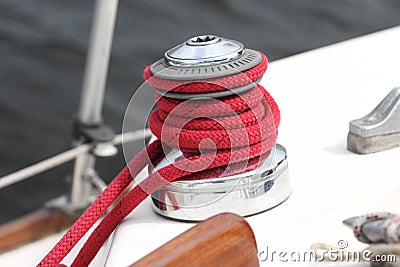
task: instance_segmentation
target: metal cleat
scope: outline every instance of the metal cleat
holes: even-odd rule
[[[347,139],[347,148],[348,150],[358,154],[368,154],[386,150],[400,146],[400,87],[392,89],[392,90],[373,111],[364,117],[356,120],[350,121],[349,126],[349,133]]]

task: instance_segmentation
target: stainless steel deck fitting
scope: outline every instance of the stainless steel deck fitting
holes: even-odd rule
[[[202,180],[178,181],[163,187],[152,194],[153,209],[159,214],[174,219],[190,221],[199,221],[222,212],[232,212],[244,216],[256,214],[270,209],[278,205],[287,199],[291,192],[288,169],[287,154],[284,147],[276,144],[267,160],[257,169],[243,174],[217,178],[211,177]],[[195,37],[167,51],[162,59],[152,65],[151,71],[154,76],[170,80],[192,81],[216,78],[236,74],[252,68],[261,62],[262,57],[259,52],[249,49],[245,49],[241,43],[212,35],[205,35]],[[245,86],[215,93],[191,94],[163,92],[165,96],[180,99],[188,99],[201,96],[215,98],[242,92],[255,86],[258,81]],[[169,164],[183,154],[180,150],[172,150],[151,172]]]
[[[351,151],[360,154],[366,154],[373,153],[393,148],[400,146],[400,86],[392,90],[373,111],[364,117],[356,120],[350,121],[349,127],[349,131],[347,139],[347,148]]]
[[[206,219],[211,216],[224,212],[232,212],[244,216],[253,215],[273,208],[287,199],[291,192],[288,168],[287,154],[285,148],[277,143],[270,156],[258,169],[239,175],[235,175],[227,177],[215,178],[211,177],[207,179],[188,181],[182,181],[174,182],[156,191],[152,196],[153,209],[158,213],[164,216],[176,219],[190,221],[197,221]],[[174,150],[169,154],[169,159],[181,156],[181,151]],[[159,164],[155,170],[169,163],[167,159]]]

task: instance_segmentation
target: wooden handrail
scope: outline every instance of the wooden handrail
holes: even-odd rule
[[[222,213],[200,223],[157,249],[130,266],[131,267],[178,267],[189,266],[193,267],[200,266],[225,266],[236,267],[246,266],[248,267],[259,266],[257,248],[255,238],[252,230],[248,223],[240,216],[230,213]]]

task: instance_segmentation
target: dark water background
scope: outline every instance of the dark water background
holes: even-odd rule
[[[194,35],[211,33],[242,41],[249,47],[260,50],[268,55],[270,61],[400,24],[400,1],[396,0],[300,0],[250,0],[199,0],[195,1],[159,0],[136,1],[132,0],[121,0],[115,34],[104,109],[104,119],[119,133],[125,109],[133,92],[142,82],[142,71],[145,66],[160,58],[165,50]],[[77,110],[94,1],[85,0],[0,0],[0,176],[16,170],[67,149],[70,143],[72,117]],[[43,202],[58,196],[67,190],[65,178],[73,166],[69,164],[44,173],[24,182],[0,190],[0,222],[4,222],[40,207]],[[101,175],[109,180],[124,166],[124,159],[119,156],[114,158],[100,161],[98,165]]]

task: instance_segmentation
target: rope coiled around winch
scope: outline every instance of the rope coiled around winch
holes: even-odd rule
[[[153,111],[149,119],[150,128],[157,139],[136,155],[82,215],[42,261],[37,265],[44,267],[58,265],[77,243],[131,183],[137,174],[148,164],[156,165],[164,156],[163,145],[181,150],[184,156],[179,158],[176,162],[154,172],[128,192],[101,221],[82,248],[71,266],[87,266],[95,256],[103,244],[121,221],[150,194],[170,182],[182,179],[198,179],[236,174],[251,170],[258,167],[268,156],[276,141],[280,115],[279,110],[274,100],[260,84],[239,95],[226,96],[215,100],[205,99],[186,101],[169,98],[164,96],[156,95],[158,108]],[[149,84],[159,90],[170,90],[174,92],[195,94],[226,90],[258,81],[267,69],[267,58],[263,55],[262,60],[259,64],[245,72],[205,81],[189,81],[184,83],[160,78],[153,76],[148,66],[144,72],[144,77]]]

